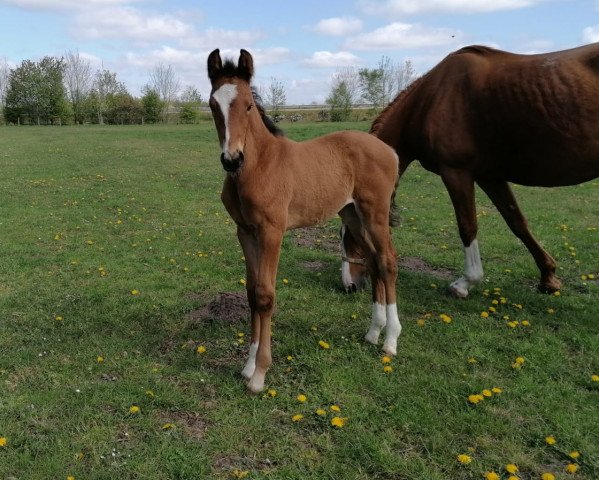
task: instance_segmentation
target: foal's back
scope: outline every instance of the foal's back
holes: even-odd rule
[[[284,174],[282,180],[284,191],[289,193],[289,221],[288,228],[292,228],[319,223],[333,216],[349,203],[369,202],[377,205],[384,199],[384,204],[390,205],[390,200],[398,177],[398,159],[392,148],[372,135],[358,131],[340,131],[302,142],[296,142],[283,138],[278,139],[281,143],[280,155],[276,162],[282,163]]]

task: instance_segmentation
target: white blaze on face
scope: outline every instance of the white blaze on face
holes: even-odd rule
[[[229,137],[228,119],[230,106],[237,94],[237,85],[231,84],[224,84],[212,95],[214,99],[218,104],[223,116],[225,128],[225,137],[224,144],[221,146],[223,153],[227,154],[229,147],[229,143],[230,135]]]

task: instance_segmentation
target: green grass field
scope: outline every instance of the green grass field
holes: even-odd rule
[[[228,292],[243,292],[244,265],[234,229],[219,199],[223,176],[214,126],[209,123],[193,126],[0,128],[0,479],[194,479],[215,478],[436,480],[481,479],[490,471],[507,480],[506,464],[516,464],[519,479],[539,479],[547,472],[559,479],[599,479],[599,384],[593,376],[599,374],[599,181],[558,189],[515,188],[534,233],[557,259],[564,286],[559,297],[537,293],[538,271],[527,251],[509,231],[488,199],[478,191],[479,235],[486,279],[465,302],[446,295],[446,286],[462,268],[463,258],[452,209],[440,179],[414,163],[397,190],[404,224],[394,231],[394,241],[402,262],[397,288],[403,332],[391,372],[385,372],[380,349],[363,342],[371,310],[369,291],[351,296],[340,291],[337,219],[315,229],[287,233],[278,278],[273,345],[274,364],[266,379],[271,394],[249,396],[240,375],[247,352],[249,325],[236,314],[243,309]],[[292,139],[306,139],[339,128],[368,129],[368,124],[300,124],[284,125]],[[469,396],[496,387],[502,390],[476,404],[469,403]],[[334,415],[347,420],[341,429],[330,425]],[[472,458],[468,465],[457,461],[461,453]],[[569,462],[579,467],[575,474],[565,472]],[[320,339],[331,344],[328,350],[319,347]],[[440,320],[441,313],[451,317],[451,324]],[[496,308],[486,319],[480,314]]]

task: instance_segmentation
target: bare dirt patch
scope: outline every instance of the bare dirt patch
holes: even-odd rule
[[[304,269],[307,270],[315,272],[320,272],[324,271],[327,267],[327,263],[322,261],[301,261],[303,262],[299,262],[299,266]]]
[[[447,280],[453,278],[455,273],[448,269],[432,267],[425,261],[421,258],[417,257],[401,257],[398,261],[399,268],[413,272],[426,274],[439,279]]]
[[[245,292],[221,292],[212,300],[198,309],[192,311],[187,314],[188,319],[194,322],[201,323],[208,323],[231,324],[241,321],[245,321],[249,318],[250,312]]]
[[[340,253],[340,241],[337,227],[327,226],[320,226],[296,229],[291,232],[291,239],[294,244],[300,247],[322,250],[327,252],[336,254]]]
[[[273,466],[273,462],[269,459],[259,459],[255,457],[243,457],[236,455],[223,456],[216,457],[212,465],[214,470],[220,470],[231,471],[235,469],[244,470],[258,470],[263,471]]]
[[[179,428],[189,437],[198,440],[203,438],[208,428],[208,422],[195,412],[185,411],[162,411],[157,414],[161,427],[166,424],[173,424],[175,428]]]

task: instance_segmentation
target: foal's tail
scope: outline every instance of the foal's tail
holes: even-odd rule
[[[400,177],[399,171],[395,182],[395,186],[391,196],[391,202],[389,216],[389,226],[394,227],[398,227],[401,223],[401,219],[398,207],[396,203],[396,192]],[[398,163],[399,167],[399,157],[396,155]]]

